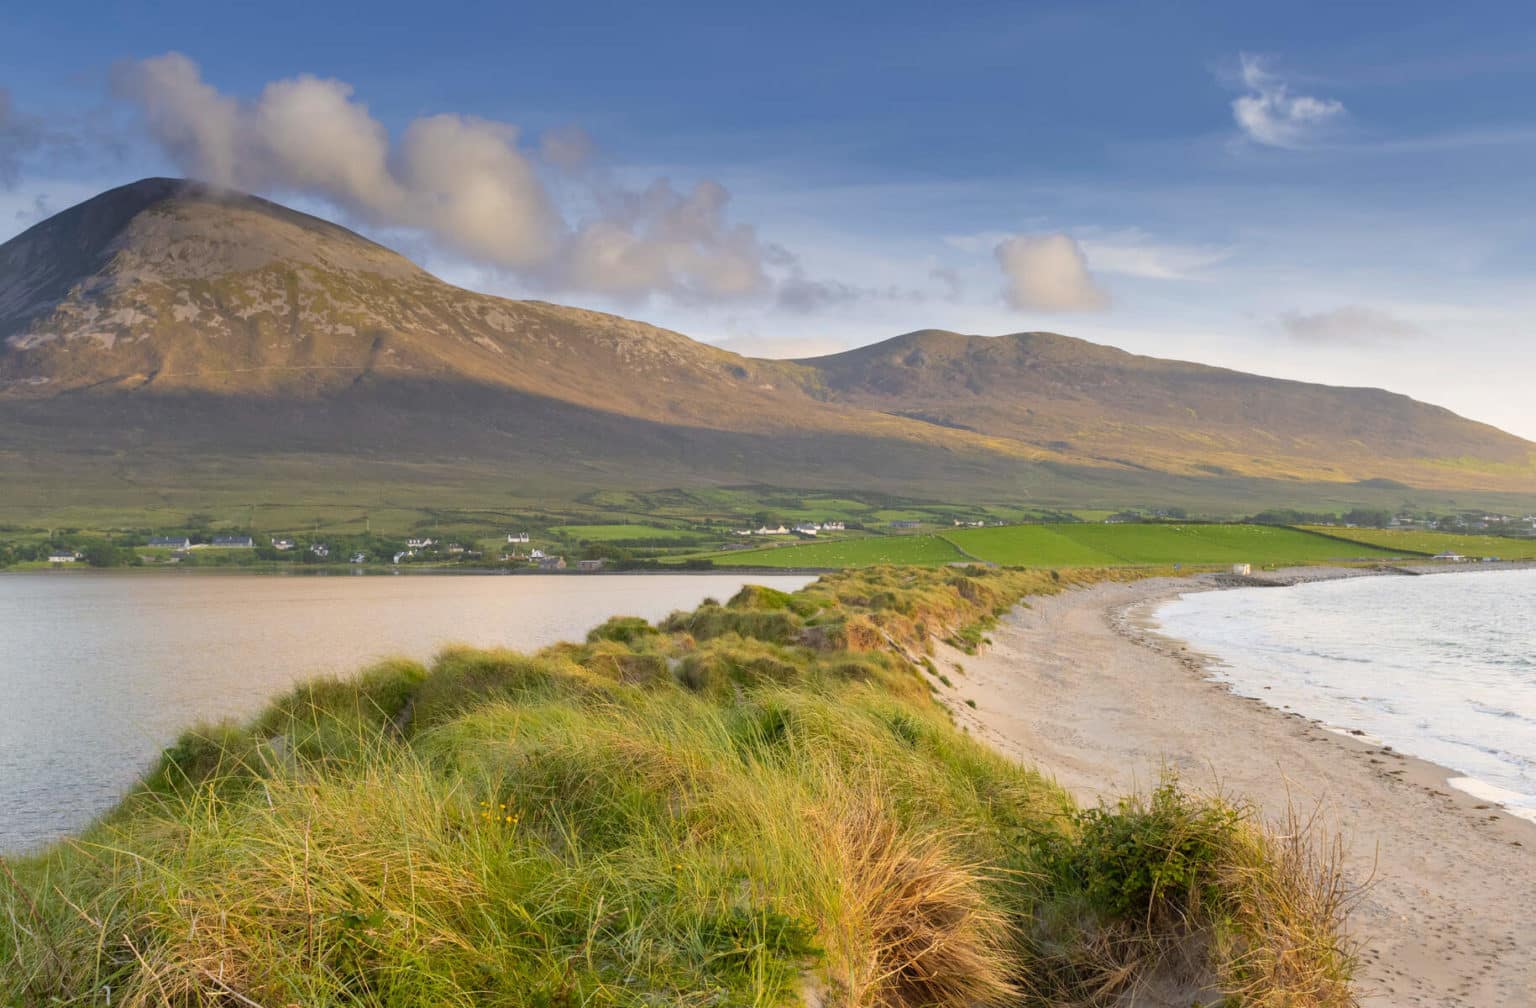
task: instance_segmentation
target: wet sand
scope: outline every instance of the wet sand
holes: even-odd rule
[[[1448,785],[1446,769],[1328,729],[1302,716],[1238,696],[1207,677],[1208,658],[1150,629],[1155,606],[1183,592],[1220,587],[1216,578],[1206,577],[1104,585],[1033,600],[1010,613],[990,635],[994,644],[975,657],[942,647],[937,661],[955,685],[942,693],[959,723],[1000,750],[1049,771],[1082,802],[1091,803],[1155,784],[1164,768],[1173,768],[1187,784],[1251,801],[1268,819],[1283,820],[1289,803],[1345,836],[1352,875],[1372,881],[1353,917],[1355,933],[1366,942],[1361,981],[1367,1006],[1536,1006],[1536,826]],[[1305,578],[1347,574],[1310,570]]]

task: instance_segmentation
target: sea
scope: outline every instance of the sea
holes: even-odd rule
[[[1536,569],[1471,571],[1420,576],[1381,576],[1306,583],[1284,588],[1245,588],[1187,594],[1160,607],[1155,619],[1161,631],[1218,660],[1211,673],[1239,693],[1317,720],[1334,729],[1358,734],[1452,770],[1450,784],[1536,822]]]
[[[425,659],[450,642],[532,650],[564,640],[581,640],[589,629],[612,615],[637,615],[653,621],[712,596],[723,601],[749,582],[792,591],[813,579],[804,576],[668,575],[538,575],[264,576],[199,573],[84,572],[70,571],[0,574],[0,852],[19,852],[78,830],[114,805],[180,732],[200,722],[248,718],[295,683],[318,675],[348,674],[379,658],[396,655]]]

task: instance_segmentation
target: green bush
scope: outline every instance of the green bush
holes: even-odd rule
[[[1196,907],[1218,903],[1226,855],[1244,818],[1244,812],[1218,800],[1201,799],[1184,794],[1172,777],[1165,779],[1147,799],[1124,798],[1115,805],[1082,809],[1074,816],[1075,836],[1055,840],[1046,850],[1045,862],[1058,885],[1070,891],[1080,891],[1093,911],[1113,920],[1165,919],[1187,915]]]
[[[649,623],[640,617],[631,617],[617,616],[611,618],[589,632],[586,639],[590,644],[600,640],[616,641],[625,644],[633,644],[645,637],[658,635],[659,631]]]

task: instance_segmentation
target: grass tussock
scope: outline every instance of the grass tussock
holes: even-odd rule
[[[189,731],[124,803],[78,839],[0,867],[0,1004],[588,1006],[813,1004],[871,1008],[1114,1004],[1155,983],[1233,1005],[1333,1008],[1353,1004],[1345,920],[1349,897],[1333,848],[1319,847],[1302,827],[1270,831],[1239,806],[1185,792],[1172,781],[1148,796],[1084,811],[1038,772],[1008,761],[955,729],[924,685],[923,654],[930,639],[972,635],[1028,592],[1058,590],[1090,575],[977,569],[925,571],[890,569],[834,574],[793,595],[756,588],[651,626],[629,617],[607,621],[585,640],[532,654],[450,648],[427,666],[401,661],[295,689],[249,724]]]

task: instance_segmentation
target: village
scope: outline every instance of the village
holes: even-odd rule
[[[759,511],[751,524],[681,518],[665,524],[580,523],[552,520],[511,532],[461,524],[395,536],[373,533],[365,522],[361,534],[298,533],[256,534],[238,530],[201,528],[158,534],[52,533],[34,544],[0,543],[0,567],[33,564],[50,567],[246,567],[278,570],[308,567],[376,571],[453,567],[503,571],[595,573],[609,570],[682,569],[732,564],[738,554],[759,555],[773,546],[882,538],[892,543],[903,537],[1066,521],[1122,526],[1195,521],[1179,509],[1151,508],[1069,514],[1051,512],[1032,517],[946,506],[862,515],[784,521]],[[1348,536],[1359,530],[1456,535],[1454,541],[1425,542],[1420,555],[1446,562],[1496,559],[1504,553],[1498,544],[1536,537],[1536,516],[1482,512],[1443,513],[1357,509],[1340,515],[1268,510],[1241,520],[1252,524],[1309,527]]]

